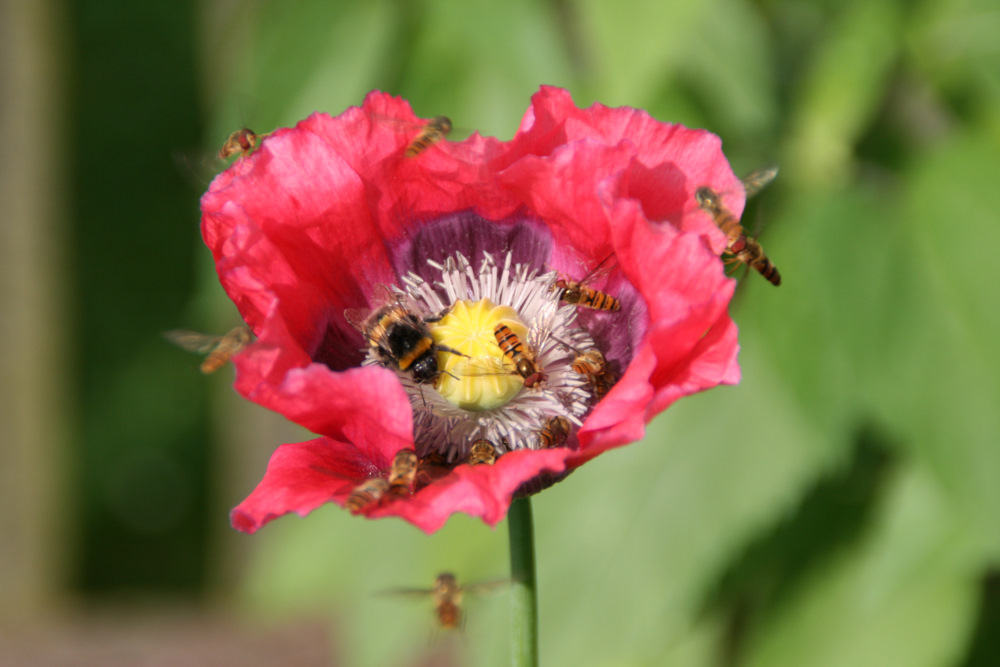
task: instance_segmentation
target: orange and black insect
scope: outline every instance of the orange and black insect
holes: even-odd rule
[[[200,366],[200,370],[206,374],[215,372],[251,342],[252,335],[249,329],[243,325],[233,329],[222,336],[214,336],[186,330],[175,330],[169,331],[164,334],[171,342],[188,351],[206,355]]]
[[[268,134],[259,135],[248,128],[244,127],[231,133],[219,151],[218,156],[220,160],[226,160],[240,152],[242,157],[248,155]]]
[[[400,596],[429,596],[433,599],[435,615],[439,627],[444,630],[459,630],[464,626],[465,618],[465,613],[462,607],[463,593],[468,592],[472,594],[485,594],[510,584],[510,580],[503,580],[475,583],[464,586],[459,585],[454,574],[449,572],[443,572],[436,577],[433,587],[429,589],[409,588],[400,588],[383,591],[381,595]]]
[[[445,138],[452,128],[451,120],[446,116],[435,116],[422,128],[420,132],[407,147],[404,154],[408,158],[413,158],[417,156],[433,144]]]
[[[418,464],[418,458],[416,452],[412,449],[402,449],[395,455],[388,478],[389,492],[394,495],[409,495],[413,490]]]
[[[378,502],[383,496],[389,488],[389,484],[384,478],[372,478],[355,487],[345,502],[345,507],[354,514],[357,514],[367,507]]]
[[[574,360],[571,367],[574,372],[587,378],[593,388],[595,397],[599,400],[604,397],[613,386],[616,380],[615,375],[601,352],[594,347],[579,354]]]
[[[413,381],[419,384],[435,382],[439,373],[436,352],[442,350],[457,354],[461,353],[435,344],[426,323],[440,318],[424,319],[407,309],[386,285],[378,285],[375,290],[386,304],[374,310],[356,309],[345,309],[345,318],[367,338],[376,359],[381,365],[412,374]]]
[[[540,446],[544,448],[549,448],[563,446],[566,442],[569,435],[571,424],[567,418],[560,416],[556,416],[547,420],[544,426],[538,433]]]
[[[522,343],[517,335],[506,325],[501,323],[496,326],[494,332],[498,345],[503,353],[515,366],[516,371],[523,379],[524,386],[530,389],[546,379],[545,375],[538,369],[534,359],[530,356],[526,346]]]
[[[419,459],[415,480],[417,490],[426,486],[449,474],[454,466],[448,463],[447,459],[438,452],[433,452]]]
[[[498,454],[495,445],[490,441],[486,439],[479,439],[473,443],[470,452],[467,463],[470,465],[493,465],[498,457]]]
[[[749,265],[760,273],[770,282],[776,286],[781,285],[781,274],[767,256],[758,242],[752,237],[747,235],[736,215],[723,205],[721,196],[709,187],[703,186],[696,190],[695,197],[700,207],[712,217],[716,224],[729,240],[726,250],[736,261]],[[755,194],[774,178],[777,173],[777,168],[768,168],[754,172],[743,179],[744,187],[748,194]]]
[[[562,290],[558,298],[564,302],[582,307],[598,310],[602,310],[615,312],[621,310],[621,305],[618,299],[605,292],[591,288],[586,283],[594,279],[598,272],[612,257],[613,253],[605,258],[579,281],[571,281],[561,277],[556,282],[554,288]]]

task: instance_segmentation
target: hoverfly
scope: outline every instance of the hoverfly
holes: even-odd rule
[[[559,447],[564,445],[568,438],[571,426],[569,420],[562,416],[554,416],[547,420],[540,431],[538,432],[539,442],[542,448],[546,448]]]
[[[618,299],[604,292],[588,287],[587,282],[593,280],[601,268],[613,257],[614,252],[599,263],[579,281],[570,281],[560,276],[552,289],[561,289],[559,299],[567,303],[591,309],[615,312],[621,310],[621,305]]]
[[[587,378],[594,391],[594,395],[599,401],[607,394],[613,386],[616,380],[615,375],[604,356],[597,348],[590,348],[581,353],[573,360],[571,368],[576,373]]]
[[[711,216],[716,224],[728,239],[727,253],[733,256],[734,260],[746,264],[761,273],[768,281],[777,286],[781,283],[780,273],[764,252],[759,243],[752,237],[747,235],[736,215],[724,206],[720,195],[706,185],[696,189],[695,197],[700,207]],[[773,180],[777,173],[776,166],[754,171],[742,180],[747,197],[757,193]]]
[[[467,462],[470,465],[493,465],[496,461],[499,455],[495,446],[492,442],[486,439],[479,439],[474,442],[471,447]]]
[[[413,158],[417,156],[433,144],[444,139],[451,130],[452,126],[451,120],[446,116],[441,115],[433,118],[425,125],[421,128],[420,132],[411,142],[404,151],[405,158]]]
[[[379,502],[389,488],[389,483],[384,479],[379,477],[367,480],[356,486],[348,497],[345,502],[345,507],[354,514],[358,514],[365,508]]]
[[[483,594],[509,584],[510,580],[503,580],[488,582],[482,582],[461,586],[457,583],[457,579],[453,573],[443,572],[436,577],[433,587],[429,589],[409,588],[400,588],[383,591],[381,595],[400,596],[429,596],[433,599],[435,616],[439,627],[443,630],[458,630],[464,626],[465,618],[465,613],[462,606],[463,593]]]
[[[220,160],[226,160],[238,153],[243,157],[247,156],[257,147],[258,143],[268,136],[271,133],[257,134],[245,126],[231,133],[219,151],[218,156]]]
[[[502,323],[495,326],[494,333],[498,345],[506,358],[513,363],[518,374],[523,378],[524,387],[532,388],[547,378],[538,368],[526,345],[522,343],[517,335],[506,325]]]
[[[200,354],[206,355],[200,366],[201,373],[209,374],[215,372],[251,342],[252,336],[250,330],[245,325],[234,328],[222,336],[214,336],[186,330],[173,330],[164,333],[165,337],[172,342],[183,349]]]
[[[388,477],[389,492],[394,495],[409,495],[413,490],[418,465],[418,458],[416,452],[412,449],[401,449],[395,456]]]

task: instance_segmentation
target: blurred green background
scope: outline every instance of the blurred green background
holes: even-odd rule
[[[203,378],[196,358],[167,346],[160,332],[176,327],[222,332],[237,321],[198,235],[198,198],[213,173],[210,158],[231,131],[245,124],[259,131],[293,124],[316,109],[337,114],[376,87],[408,98],[419,116],[450,115],[456,126],[509,139],[539,84],[566,86],[580,107],[596,102],[645,108],[657,118],[717,132],[737,174],[777,162],[779,179],[750,205],[745,216],[785,278],[777,289],[751,274],[732,306],[740,331],[743,383],[681,401],[652,423],[645,441],[603,456],[535,499],[543,664],[728,666],[841,665],[1000,665],[1000,289],[995,278],[1000,235],[1000,10],[992,0],[687,1],[514,0],[507,3],[386,0],[367,2],[13,0],[0,6],[0,185],[5,213],[0,232],[0,445],[0,661],[47,665],[60,649],[76,664],[176,664],[178,654],[189,664],[448,664],[507,665],[508,605],[504,595],[471,599],[464,637],[445,646],[434,640],[430,603],[372,596],[381,588],[428,585],[444,569],[467,581],[500,577],[507,571],[507,533],[458,515],[431,537],[399,521],[364,522],[332,507],[275,522],[250,538],[230,530],[227,513],[259,481],[273,447],[309,436],[233,395],[230,369]]]

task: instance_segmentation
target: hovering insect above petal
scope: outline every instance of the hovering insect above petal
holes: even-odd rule
[[[410,158],[416,157],[432,145],[444,139],[451,130],[452,126],[451,120],[446,116],[434,116],[420,131],[420,132],[407,147],[404,152],[405,157]]]
[[[206,355],[199,369],[206,374],[214,373],[252,341],[252,334],[247,326],[240,326],[231,330],[222,336],[215,336],[187,330],[173,330],[165,332],[164,336],[174,344],[188,351]]]
[[[271,133],[258,134],[246,127],[243,127],[231,133],[218,152],[218,158],[224,161],[239,153],[241,158],[248,155]]]
[[[749,265],[760,273],[770,282],[776,286],[781,285],[781,275],[755,238],[747,235],[736,215],[723,205],[721,195],[707,186],[700,186],[695,193],[695,198],[699,206],[712,217],[715,223],[728,239],[727,253],[733,256],[734,260]],[[744,179],[744,186],[748,192],[757,193],[777,175],[777,167],[772,167],[753,172]]]

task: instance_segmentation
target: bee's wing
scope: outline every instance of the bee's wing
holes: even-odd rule
[[[397,587],[378,591],[372,595],[382,597],[425,597],[433,594],[435,590],[424,588]]]
[[[495,580],[478,582],[463,586],[462,589],[464,592],[479,596],[485,596],[497,594],[507,589],[514,581],[509,578]]]
[[[582,278],[578,281],[582,284],[586,284],[594,282],[608,274],[617,264],[617,260],[611,261],[615,257],[615,253],[611,252]]]
[[[368,319],[373,312],[384,305],[393,304],[399,304],[401,300],[401,296],[390,287],[383,284],[375,284],[370,298],[370,302],[374,306],[366,308],[351,308],[345,309],[344,314],[345,318],[353,327],[364,335],[366,332],[366,326]]]
[[[368,308],[350,308],[344,310],[344,317],[351,326],[364,335],[366,334],[366,323],[373,310]]]
[[[513,365],[505,355],[503,358],[487,357],[476,358],[464,363],[461,369],[472,372],[458,374],[464,377],[492,376],[497,375],[507,375],[516,372]]]
[[[770,165],[758,169],[752,172],[741,179],[747,198],[753,197],[757,194],[773,181],[777,175],[779,168],[775,165]]]
[[[221,341],[223,337],[185,330],[171,330],[163,333],[166,339],[172,343],[185,350],[201,354],[206,354],[213,350]]]
[[[223,336],[220,340],[240,347],[241,348],[251,342],[252,338],[252,333],[248,327],[243,324],[232,329]]]

